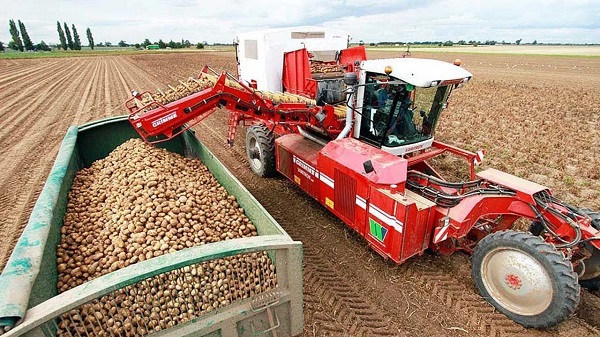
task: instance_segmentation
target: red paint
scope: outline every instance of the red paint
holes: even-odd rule
[[[516,290],[520,289],[522,285],[522,283],[519,277],[513,274],[507,274],[505,277],[505,281],[508,286],[513,289]]]

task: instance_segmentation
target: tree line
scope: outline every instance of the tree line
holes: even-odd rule
[[[31,39],[24,24],[21,20],[17,20],[18,24],[12,19],[9,22],[9,31],[11,35],[11,39],[7,47],[16,51],[50,51],[51,47],[42,40],[37,44],[33,44]],[[74,24],[69,27],[66,22],[61,23],[57,20],[56,25],[59,39],[59,43],[53,46],[58,49],[69,50],[82,50],[82,45],[81,40],[77,30]],[[160,49],[164,49],[169,48],[174,49],[195,47],[201,50],[207,44],[206,41],[193,44],[188,40],[183,39],[179,42],[171,41],[165,42],[161,39],[156,42],[152,42],[147,38],[141,43],[129,44],[122,39],[116,46],[123,47],[146,48],[149,46],[156,46]],[[96,47],[113,47],[112,43],[108,41],[96,44],[89,26],[86,30],[86,34],[88,41],[88,45],[92,50]],[[0,53],[5,50],[4,42],[0,41]]]
[[[148,46],[156,46],[160,49],[164,49],[169,48],[173,49],[188,48],[194,46],[199,49],[202,49],[208,43],[204,42],[200,42],[194,45],[188,40],[181,39],[181,42],[176,42],[172,40],[165,42],[161,39],[158,40],[158,42],[151,42],[147,37],[142,43],[128,44],[126,41],[122,40],[116,46],[123,47],[148,48]],[[97,46],[105,46],[109,47],[112,46],[112,43],[107,41],[103,44],[101,43]]]
[[[42,39],[39,43],[34,45],[28,33],[24,23],[20,20],[18,20],[18,29],[14,19],[9,19],[9,31],[11,36],[11,40],[8,44],[8,48],[21,52],[26,51],[50,51],[51,49]],[[81,50],[82,46],[80,37],[74,24],[71,24],[72,32],[65,21],[62,26],[58,20],[57,22],[57,30],[60,42],[55,46],[59,49],[68,50]],[[90,28],[87,28],[86,32],[90,48],[94,50],[94,40]],[[5,50],[4,44],[0,40],[0,52]]]
[[[402,45],[406,44],[417,45],[432,45],[443,46],[464,45],[473,45],[475,46],[480,45],[513,44],[520,45],[522,41],[522,37],[514,42],[508,42],[504,40],[500,42],[496,40],[488,40],[484,41],[472,40],[467,41],[465,40],[460,40],[456,42],[451,40],[443,41],[422,41],[406,42],[396,41],[398,42],[385,41],[374,43],[370,43],[370,46],[383,45],[381,46],[392,45]],[[537,40],[535,40],[530,44],[538,44]],[[361,41],[363,44],[365,43]]]

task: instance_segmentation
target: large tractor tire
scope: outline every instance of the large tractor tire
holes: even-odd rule
[[[273,133],[264,125],[260,124],[251,126],[247,129],[246,140],[246,150],[250,166],[254,173],[261,177],[270,177],[276,175],[275,150],[275,141]]]
[[[600,212],[596,212],[590,209],[584,208],[579,210],[581,211],[589,216],[592,220],[591,224],[592,226],[593,227],[599,230],[600,230]]]
[[[508,230],[490,234],[480,241],[475,248],[472,257],[472,273],[475,284],[481,295],[498,310],[516,322],[526,327],[544,328],[556,325],[571,315],[579,304],[580,292],[577,275],[573,270],[572,263],[551,245],[540,238],[529,233]]]

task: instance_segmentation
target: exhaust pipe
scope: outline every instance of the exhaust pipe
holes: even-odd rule
[[[352,127],[354,111],[354,102],[355,86],[358,81],[357,75],[353,71],[348,73],[344,74],[344,83],[349,87],[344,91],[348,96],[347,108],[346,119],[346,124],[345,126],[336,139],[337,140],[344,138],[348,135]]]

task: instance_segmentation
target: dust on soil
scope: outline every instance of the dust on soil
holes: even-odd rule
[[[243,145],[244,133],[240,127],[236,146],[230,150],[224,147],[226,131],[226,112],[216,113],[196,128],[200,137],[236,175],[294,239],[304,242],[305,336],[370,336],[374,335],[443,336],[598,336],[598,293],[584,292],[576,315],[554,328],[541,331],[523,328],[499,314],[477,295],[471,278],[468,257],[462,254],[449,256],[423,255],[398,266],[384,260],[370,249],[365,241],[292,184],[281,177],[267,180],[257,179],[247,167]],[[600,209],[599,136],[600,97],[592,91],[600,79],[600,63],[585,58],[447,54],[413,54],[414,57],[428,57],[450,61],[461,57],[464,67],[474,73],[474,80],[455,93],[438,129],[437,139],[471,150],[486,148],[486,160],[481,168],[494,167],[551,187],[557,196],[576,205]],[[61,140],[68,127],[104,117],[125,114],[123,103],[131,89],[154,91],[198,73],[204,64],[235,72],[235,56],[229,52],[198,53],[57,59],[13,60],[1,61],[0,86],[3,121],[0,137],[5,155],[0,160],[0,232],[0,268],[4,265],[24,225],[56,155]],[[447,158],[438,162],[451,177],[460,177],[461,163]],[[370,58],[399,57],[398,53],[371,53]]]

